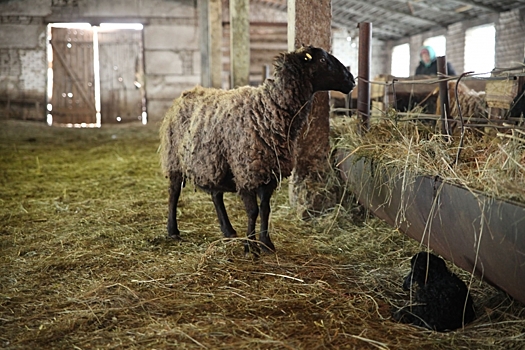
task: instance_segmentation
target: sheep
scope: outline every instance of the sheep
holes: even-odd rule
[[[454,330],[472,321],[475,317],[472,299],[464,282],[451,272],[447,268],[444,260],[433,254],[421,251],[411,258],[411,271],[405,279],[403,285],[403,290],[410,290],[415,282],[418,286],[411,304],[395,311],[393,315],[394,319],[404,323],[408,323],[438,331]]]
[[[181,239],[177,223],[177,204],[184,182],[191,181],[197,187],[211,194],[221,230],[226,238],[237,237],[236,233],[229,220],[223,200],[223,192],[235,192],[239,194],[244,204],[248,218],[247,239],[244,243],[245,254],[251,251],[256,255],[260,252],[259,245],[254,242],[256,221],[260,212],[260,227],[259,240],[264,251],[276,251],[268,232],[268,223],[270,212],[270,198],[281,179],[290,176],[295,164],[295,150],[299,133],[307,119],[315,92],[333,90],[348,93],[355,87],[354,77],[341,62],[321,48],[309,46],[287,53],[283,53],[275,58],[273,79],[268,79],[259,87],[246,86],[228,90],[206,88],[198,86],[181,94],[166,113],[160,128],[160,153],[162,169],[169,179],[169,206],[167,226],[168,237]],[[257,196],[261,202],[258,207]]]

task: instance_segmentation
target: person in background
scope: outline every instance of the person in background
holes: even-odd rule
[[[437,65],[437,61],[435,52],[432,47],[428,46],[423,46],[420,52],[420,63],[416,69],[415,75],[437,75],[438,68]],[[452,76],[457,74],[456,73],[450,62],[447,61],[447,65],[448,75]]]

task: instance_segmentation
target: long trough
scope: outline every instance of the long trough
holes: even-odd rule
[[[523,204],[499,199],[427,176],[406,176],[384,166],[380,166],[370,158],[351,156],[340,163],[340,169],[350,189],[358,198],[359,202],[370,210],[377,216],[458,266],[476,275],[491,284],[500,288],[519,301],[525,304],[525,208]],[[344,159],[345,154],[339,154],[339,159]]]

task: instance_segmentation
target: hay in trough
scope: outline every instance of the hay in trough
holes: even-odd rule
[[[359,155],[373,157],[386,166],[405,172],[413,176],[420,175],[437,176],[446,181],[471,189],[481,191],[490,196],[525,203],[525,132],[518,126],[503,124],[500,132],[496,132],[497,128],[491,128],[489,134],[478,128],[465,128],[462,140],[459,127],[451,137],[445,137],[432,126],[418,121],[418,112],[414,111],[402,117],[393,111],[388,111],[380,121],[371,125],[370,131],[363,135],[357,135],[356,130],[355,119],[333,119],[332,126],[333,138],[337,140],[336,148]]]
[[[389,308],[401,305],[409,297],[401,290],[402,278],[408,271],[410,257],[422,247],[377,219],[359,216],[359,211],[349,206],[337,206],[318,217],[307,221],[300,220],[289,206],[285,182],[272,200],[271,230],[277,249],[276,255],[265,255],[257,260],[244,255],[240,240],[222,240],[213,207],[208,195],[188,187],[182,192],[179,216],[183,242],[166,239],[167,181],[159,172],[157,126],[109,126],[98,129],[62,129],[26,122],[0,121],[0,347],[8,349],[306,349],[519,349],[525,346],[525,308],[501,292],[475,279],[470,284],[478,316],[475,322],[455,332],[439,333],[392,322]],[[225,198],[233,224],[241,234],[247,221],[238,196],[228,194]],[[466,282],[471,275],[456,270]]]

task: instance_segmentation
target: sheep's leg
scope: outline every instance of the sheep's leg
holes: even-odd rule
[[[270,200],[274,190],[277,185],[272,182],[265,186],[260,187],[258,190],[260,201],[260,234],[259,239],[262,245],[263,250],[268,252],[271,251],[275,251],[274,245],[271,241],[268,229],[269,229],[269,218],[271,209],[270,206]]]
[[[255,191],[242,191],[240,195],[244,203],[246,212],[248,217],[247,238],[249,239],[244,243],[245,250],[245,254],[247,254],[251,251],[255,255],[259,255],[259,248],[256,242],[255,243],[256,236],[255,232],[256,222],[259,212],[259,209],[257,203],[257,197]]]
[[[181,190],[182,182],[182,175],[179,173],[170,173],[169,178],[170,182],[169,191],[169,209],[168,216],[167,229],[168,237],[176,239],[180,239],[180,232],[178,228],[176,216],[177,214],[177,206]]]
[[[212,200],[214,204],[217,214],[221,230],[226,238],[238,237],[237,236],[236,232],[232,226],[227,214],[223,199],[223,192],[212,192]]]

